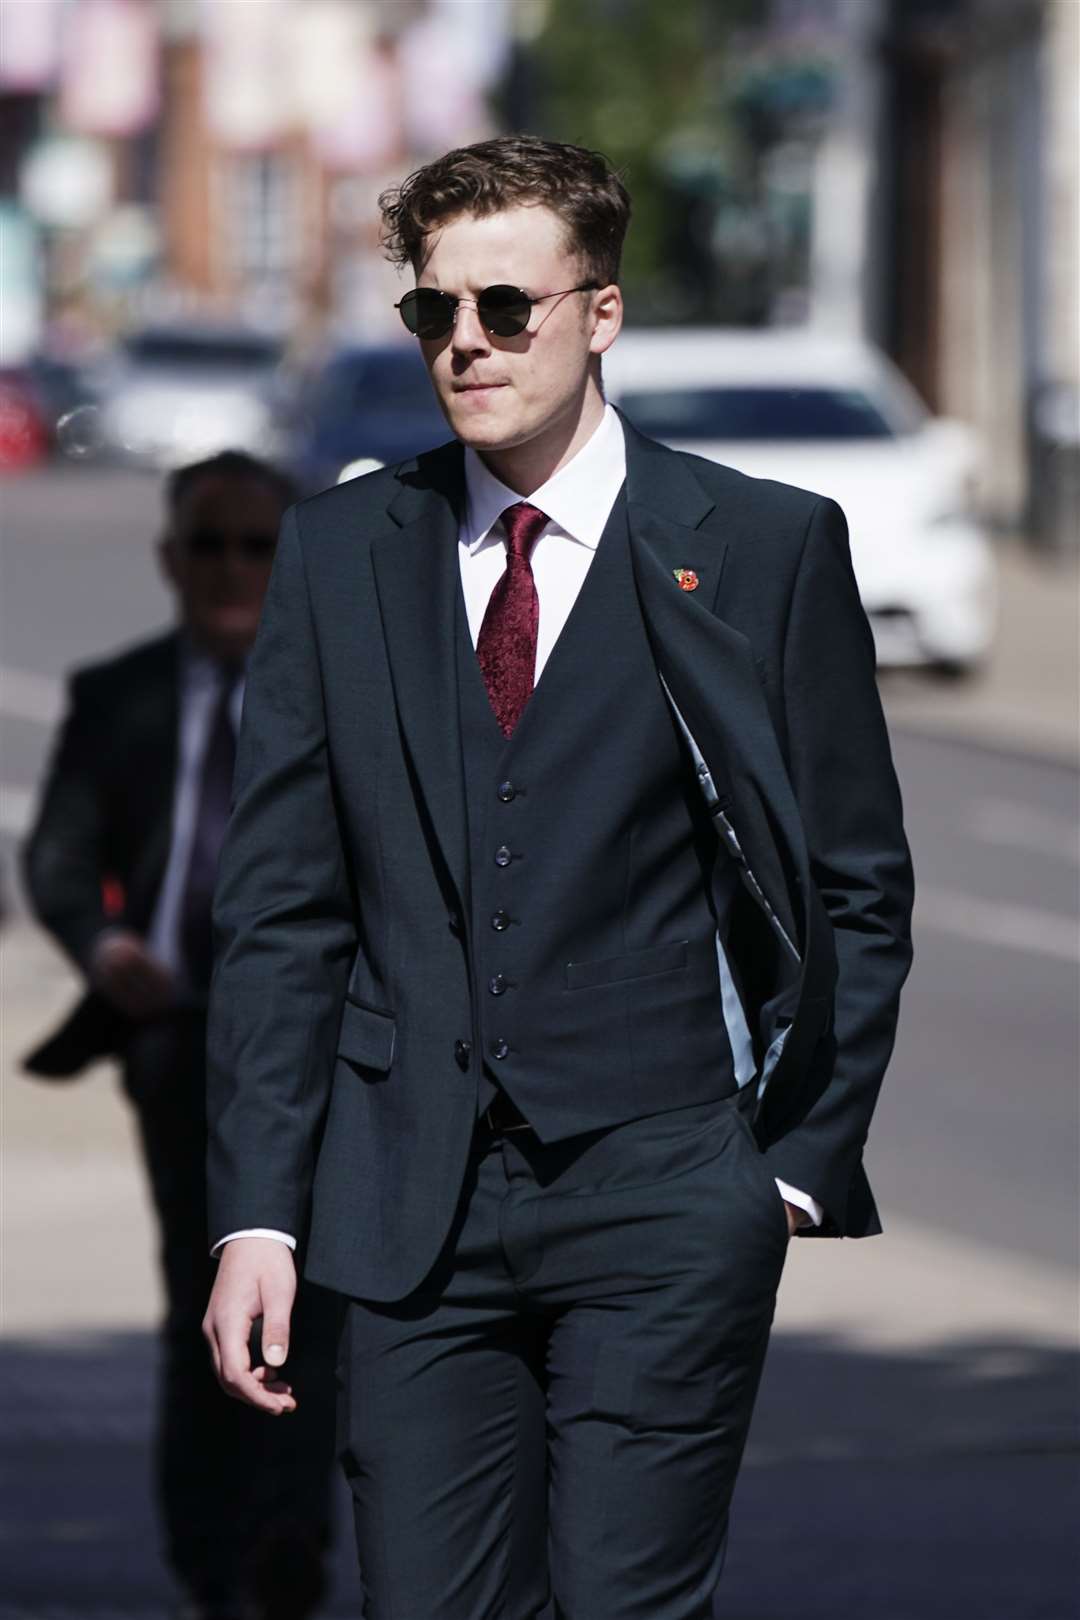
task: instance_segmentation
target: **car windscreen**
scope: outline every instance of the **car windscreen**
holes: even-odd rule
[[[124,346],[127,357],[139,365],[192,368],[201,370],[222,369],[256,369],[276,366],[282,358],[281,346],[256,338],[239,337],[207,338],[182,334],[144,333],[128,339]]]
[[[862,390],[822,388],[738,387],[694,387],[659,390],[631,390],[619,394],[618,403],[634,425],[645,434],[661,440],[717,440],[750,441],[884,439],[894,437],[894,430],[874,403]]]

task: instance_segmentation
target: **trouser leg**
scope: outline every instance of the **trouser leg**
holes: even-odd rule
[[[544,1148],[528,1137],[506,1137],[472,1159],[456,1228],[425,1285],[399,1304],[350,1303],[341,1350],[341,1450],[354,1501],[366,1620],[529,1620],[543,1609],[550,1578],[558,1620],[706,1620],[723,1565],[729,1505],[756,1395],[788,1242],[784,1204],[754,1144],[729,1106],[711,1103]]]
[[[365,1620],[530,1620],[546,1603],[545,1457],[542,1322],[520,1310],[502,1258],[498,1227],[506,1176],[497,1147],[471,1159],[458,1222],[441,1260],[421,1288],[398,1305],[349,1304],[339,1360],[341,1454],[354,1502]]]
[[[788,1240],[784,1204],[755,1146],[731,1113],[713,1108],[681,1110],[616,1129],[580,1155],[544,1149],[521,1167],[503,1219],[509,1250],[520,1241],[517,1279],[522,1296],[547,1316],[550,1566],[557,1620],[709,1620],[725,1554],[729,1507],[762,1369]]]
[[[161,1263],[166,1296],[155,1447],[156,1482],[169,1562],[185,1586],[196,1595],[233,1597],[253,1585],[293,1599],[279,1612],[302,1614],[312,1607],[323,1587],[323,1554],[328,1543],[333,1452],[333,1349],[337,1310],[333,1297],[302,1285],[294,1316],[290,1376],[297,1388],[299,1409],[295,1416],[278,1423],[225,1397],[216,1382],[200,1327],[216,1269],[208,1254],[205,1170],[204,1019],[186,1014],[143,1029],[129,1052],[127,1088],[134,1104],[159,1227]]]

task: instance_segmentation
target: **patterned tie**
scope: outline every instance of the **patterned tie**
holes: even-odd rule
[[[547,515],[524,501],[507,508],[501,516],[507,539],[507,565],[490,596],[477,640],[476,653],[496,719],[506,738],[512,735],[533,688],[539,616],[539,600],[529,559],[532,548],[548,520]]]
[[[222,669],[222,687],[211,721],[203,757],[195,824],[180,916],[180,945],[189,980],[194,989],[204,990],[209,986],[212,962],[211,908],[219,855],[229,816],[236,743],[231,714],[233,695],[242,670],[230,667]]]

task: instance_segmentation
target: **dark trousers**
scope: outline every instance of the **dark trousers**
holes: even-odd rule
[[[530,1620],[552,1599],[558,1620],[708,1620],[724,1557],[729,1506],[757,1391],[789,1239],[784,1204],[746,1123],[729,1101],[676,1110],[546,1147],[530,1133],[477,1136],[455,1225],[436,1267],[416,1292],[392,1306],[352,1300],[345,1314],[339,1356],[339,1443],[354,1502],[366,1620]]]
[[[306,1284],[298,1292],[288,1373],[298,1395],[298,1412],[276,1421],[227,1398],[216,1383],[201,1327],[216,1265],[209,1259],[206,1215],[205,1016],[192,1010],[141,1027],[130,1044],[125,1083],[135,1109],[159,1227],[167,1306],[163,1332],[156,1448],[157,1485],[169,1561],[188,1591],[207,1599],[236,1599],[254,1593],[270,1611],[287,1616],[306,1614],[319,1598],[329,1532],[334,1446],[333,1352],[339,1313],[337,1297]]]

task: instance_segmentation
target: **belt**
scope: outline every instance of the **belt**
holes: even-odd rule
[[[493,1100],[484,1111],[481,1117],[484,1123],[493,1134],[504,1134],[532,1129],[532,1127],[506,1093],[500,1090],[496,1094]]]

